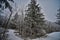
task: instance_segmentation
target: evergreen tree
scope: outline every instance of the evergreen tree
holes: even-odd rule
[[[17,12],[14,16],[14,20],[17,20],[19,15],[18,14]]]
[[[57,18],[57,24],[59,24],[60,26],[60,9],[58,9]]]
[[[25,19],[25,24],[22,35],[26,37],[35,38],[40,37],[44,35],[45,35],[45,34],[42,29],[43,29],[44,21],[44,17],[42,16],[44,16],[42,12],[41,14],[41,7],[38,6],[40,5],[36,3],[36,0],[31,0],[31,2],[32,3],[28,4],[28,10],[27,8],[25,17],[24,21]]]
[[[19,16],[17,12],[13,17],[10,22],[10,26],[9,24],[10,28],[15,29],[16,29],[18,24],[18,20]]]

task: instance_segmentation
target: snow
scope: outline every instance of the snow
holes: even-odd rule
[[[60,32],[55,32],[48,34],[48,36],[47,37],[43,37],[35,39],[32,40],[60,40]],[[14,33],[15,30],[9,29],[8,35],[9,33],[8,39],[11,40],[24,40],[21,38],[17,37]],[[29,38],[29,40],[30,40],[30,39]]]
[[[4,31],[4,29],[0,27],[0,33],[3,33]]]
[[[9,29],[8,35],[8,39],[11,40],[24,40],[20,38],[16,36],[15,37],[14,31],[16,30],[13,30]]]
[[[50,36],[56,38],[60,38],[60,32],[53,32],[55,33],[51,33],[47,36]]]

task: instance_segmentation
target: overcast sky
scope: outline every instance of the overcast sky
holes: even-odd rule
[[[45,19],[49,21],[53,21],[52,22],[56,21],[56,16],[58,8],[59,10],[60,5],[58,4],[60,4],[60,0],[38,0],[37,2],[39,3],[42,9],[43,14],[45,15]],[[25,8],[30,2],[30,0],[15,0],[16,3],[18,7],[23,8]]]

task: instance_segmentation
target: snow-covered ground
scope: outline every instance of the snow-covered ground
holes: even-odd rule
[[[47,37],[34,39],[32,40],[60,40],[60,32],[55,32],[48,34],[48,36]],[[24,40],[21,38],[17,37],[14,33],[15,30],[9,29],[8,35],[8,39],[11,40]]]
[[[9,29],[8,35],[8,39],[11,40],[24,40],[20,38],[15,35],[14,32],[16,30],[13,30]]]

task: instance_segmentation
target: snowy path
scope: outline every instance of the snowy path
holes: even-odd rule
[[[8,33],[9,35],[8,36],[9,40],[24,40],[20,38],[16,36],[15,37],[14,30],[10,30],[10,28]]]
[[[60,32],[56,32],[48,34],[48,37],[42,38],[32,39],[35,40],[60,40]],[[8,36],[9,40],[23,40],[23,39],[18,37],[14,34],[14,30],[9,29],[8,35],[9,34]]]

